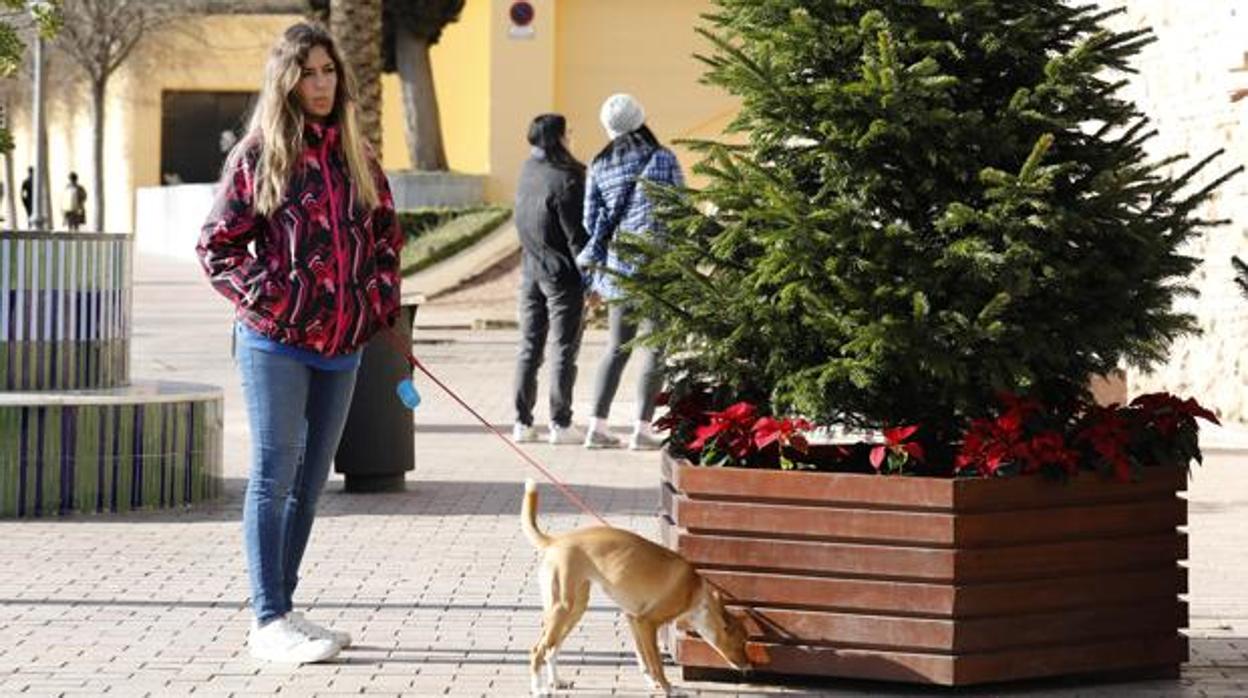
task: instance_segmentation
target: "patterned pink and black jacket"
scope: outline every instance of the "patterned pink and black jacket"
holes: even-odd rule
[[[312,124],[305,131],[305,147],[296,164],[283,204],[267,217],[255,213],[253,201],[259,144],[253,144],[232,171],[226,173],[197,245],[198,255],[215,289],[236,305],[239,319],[267,338],[332,357],[355,352],[378,330],[392,325],[398,314],[400,294],[399,254],[403,241],[387,180],[379,165],[372,163],[381,203],[371,212],[357,203],[340,148],[337,127]]]

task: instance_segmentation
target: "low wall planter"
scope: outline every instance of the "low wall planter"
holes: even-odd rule
[[[1064,484],[1033,477],[954,480],[692,466],[663,453],[663,538],[728,595],[730,604],[748,609],[754,655],[770,657],[761,674],[861,678],[954,686],[1067,675],[1100,674],[1176,677],[1187,656],[1187,608],[1178,595],[1186,592],[1185,500],[1179,497],[1187,476],[1182,469],[1151,468],[1140,482],[1123,484],[1086,472]],[[684,630],[673,633],[672,649],[687,678],[713,678],[726,666],[712,648]]]

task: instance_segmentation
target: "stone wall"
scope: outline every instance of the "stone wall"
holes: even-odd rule
[[[1248,72],[1232,73],[1230,69],[1248,64],[1248,4],[1240,0],[1101,0],[1104,7],[1127,7],[1127,12],[1110,21],[1117,30],[1152,27],[1158,40],[1143,51],[1136,65],[1139,71],[1124,92],[1150,117],[1159,133],[1150,145],[1154,156],[1188,153],[1196,160],[1221,148],[1228,152],[1200,179],[1205,182],[1239,164],[1248,163],[1248,100],[1232,106],[1227,95],[1235,87],[1248,88]],[[1176,342],[1169,363],[1150,373],[1128,372],[1131,394],[1161,389],[1194,396],[1229,420],[1248,423],[1248,360],[1248,301],[1236,291],[1229,259],[1235,253],[1248,258],[1248,174],[1226,184],[1201,214],[1206,218],[1231,220],[1232,224],[1212,230],[1189,251],[1205,261],[1193,280],[1201,297],[1183,301],[1182,307],[1198,316],[1204,335]]]

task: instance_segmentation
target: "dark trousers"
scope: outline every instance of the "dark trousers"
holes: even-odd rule
[[[637,321],[629,307],[616,303],[609,305],[609,345],[598,370],[595,388],[594,408],[593,417],[606,420],[623,372],[632,350],[628,345],[640,331],[643,335],[649,333],[652,325],[650,320]],[[658,351],[649,347],[642,347],[637,350],[642,353],[642,373],[637,388],[638,420],[651,421],[655,408],[655,402],[662,385],[662,375],[659,369],[660,356]]]
[[[548,336],[550,347],[550,414],[552,423],[561,427],[570,426],[572,418],[572,397],[577,371],[576,361],[580,348],[584,307],[584,291],[578,279],[572,283],[560,283],[526,276],[522,278],[519,296],[519,309],[521,338],[515,377],[515,394],[516,422],[532,426],[537,392],[537,372],[543,362]]]

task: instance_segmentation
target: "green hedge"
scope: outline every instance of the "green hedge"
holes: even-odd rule
[[[398,217],[407,239],[401,257],[401,273],[407,275],[423,270],[471,246],[496,229],[511,217],[511,209],[499,206],[481,206],[462,208],[431,207],[400,212]]]

